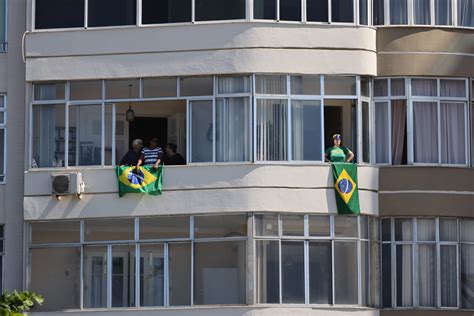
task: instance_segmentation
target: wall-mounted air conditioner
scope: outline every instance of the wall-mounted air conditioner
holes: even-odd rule
[[[55,173],[51,175],[52,194],[58,197],[61,196],[71,195],[75,195],[80,198],[82,193],[84,192],[84,184],[81,173],[77,172],[70,172],[66,173]]]

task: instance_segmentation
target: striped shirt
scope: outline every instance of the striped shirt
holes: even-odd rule
[[[147,147],[146,147],[141,150],[142,161],[143,161],[142,165],[154,165],[157,161],[157,160],[162,158],[163,152],[161,148],[160,147],[156,147],[152,149]]]

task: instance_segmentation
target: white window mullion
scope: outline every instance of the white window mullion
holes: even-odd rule
[[[191,0],[192,7],[191,8],[192,12],[191,21],[193,23],[195,23],[195,0]]]
[[[112,245],[107,245],[107,253],[106,268],[107,278],[106,276],[107,284],[107,292],[106,290],[107,296],[106,294],[107,300],[107,308],[111,308],[112,306],[112,255]]]
[[[276,20],[279,21],[280,21],[280,0],[276,0]]]
[[[407,0],[407,24],[409,25],[413,25],[414,23],[414,0]]]
[[[458,0],[452,0],[452,9],[451,7],[452,13],[452,25],[454,26],[458,26],[458,17],[457,10]]]
[[[390,246],[391,254],[391,280],[392,304],[392,308],[396,308],[397,307],[396,302],[397,304],[397,293],[396,289],[397,289],[396,285],[397,278],[396,271],[396,252],[395,235],[395,231],[394,218],[390,218],[391,234],[391,243],[390,241],[391,248]]]
[[[356,121],[357,127],[356,134],[357,148],[356,146],[357,154],[357,162],[362,164],[364,159],[363,155],[362,132],[363,128],[362,127],[363,122],[362,119],[362,111],[361,88],[361,78],[360,76],[356,76],[356,88],[357,102],[356,113],[357,113],[356,117]]]
[[[360,0],[353,0],[353,9],[354,7],[353,14],[353,20],[355,25],[360,25],[360,16],[359,11],[360,13],[360,8],[359,4]]]
[[[324,97],[325,93],[324,92],[324,77],[322,74],[320,77],[320,85],[321,101],[320,112],[321,140],[321,144],[322,144],[321,148],[322,152],[321,153],[323,163],[325,160],[325,148],[324,144],[325,138],[324,114],[324,106],[325,102]]]
[[[440,248],[440,233],[439,218],[435,218],[436,239],[436,271],[436,305],[438,308],[441,307],[441,269]]]
[[[413,306],[415,307],[419,307],[419,283],[417,270],[418,264],[418,251],[417,222],[417,218],[414,218],[412,222],[413,237],[412,244],[413,242],[412,251],[412,282]]]
[[[331,0],[327,0],[328,2],[328,23],[332,23],[332,2]],[[323,1],[325,0],[321,0]]]
[[[383,0],[384,2],[384,25],[389,25],[390,23],[390,17],[389,4],[389,0]]]
[[[140,295],[141,297],[140,288],[141,286],[140,281],[141,283],[140,274],[140,270],[141,266],[140,261],[140,245],[141,244],[137,243],[135,249],[135,307],[140,307]]]
[[[67,82],[66,87],[66,100],[64,112],[65,120],[65,125],[64,138],[65,142],[64,147],[64,166],[67,167],[69,166],[69,82]],[[78,134],[76,134],[76,142],[77,144],[77,140]],[[78,161],[76,158],[76,162]]]
[[[435,0],[430,0],[430,25],[435,25]]]
[[[112,150],[111,156],[112,154],[112,165],[115,166],[116,164],[116,133],[116,105],[115,103],[110,105],[112,108],[112,123],[111,121],[112,129],[112,142],[111,146]]]
[[[292,101],[290,96],[291,92],[290,76],[288,75],[286,76],[287,80],[287,121],[288,119],[287,126],[287,155],[286,160],[291,161],[293,160],[292,145],[292,115],[291,111],[292,105]]]
[[[138,27],[142,26],[142,0],[137,0],[136,15],[136,19],[137,25]]]
[[[357,246],[357,270],[358,274],[357,278],[358,288],[358,294],[357,292],[358,298],[358,305],[362,307],[362,291],[365,289],[362,289],[362,274],[361,270],[362,270],[361,249],[361,233],[360,216],[357,216],[358,235]],[[367,283],[366,286],[368,286]]]
[[[216,134],[216,113],[217,115],[216,106],[216,101],[217,83],[217,79],[215,75],[213,78],[213,88],[212,109],[212,127],[213,125],[212,132],[213,138],[212,145],[213,157],[211,161],[216,162]]]
[[[305,304],[310,304],[309,282],[309,241],[305,239],[304,244],[304,278],[305,298]]]
[[[253,99],[252,106],[252,120],[251,118],[253,135],[252,136],[253,140],[252,147],[252,158],[254,162],[257,160],[257,102],[255,89],[256,85],[256,77],[254,73],[252,76],[252,101]]]
[[[164,243],[164,294],[163,292],[164,298],[164,306],[167,307],[169,306],[169,256],[169,243]]]
[[[281,240],[280,238],[278,242],[279,244],[279,261],[278,259],[279,265],[279,301],[280,305],[283,301],[282,300],[282,253]]]
[[[407,96],[407,112],[406,110],[407,116],[407,156],[408,164],[414,164],[414,132],[413,109],[413,103],[411,95],[412,95],[411,90],[411,78],[407,78],[405,81],[405,85]]]
[[[101,166],[104,166],[105,164],[105,121],[105,102],[102,102],[101,107],[101,114],[102,118],[101,121]]]
[[[88,1],[90,0],[84,0],[84,28],[88,29]]]

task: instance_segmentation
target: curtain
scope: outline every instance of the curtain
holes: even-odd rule
[[[384,23],[384,0],[373,0],[373,24],[376,25],[383,25]]]
[[[452,0],[435,0],[435,24],[438,25],[452,25]]]
[[[412,269],[412,245],[396,245],[396,264],[397,296],[397,306],[402,307],[407,307],[413,305],[412,294],[413,290]]]
[[[375,79],[374,82],[374,95],[375,97],[382,96],[388,96],[388,80],[386,79]]]
[[[389,145],[389,120],[388,122],[389,115],[389,104],[386,100],[385,102],[375,102],[375,132],[376,144],[375,148],[376,152],[376,163],[389,163],[389,154],[390,150]]]
[[[284,75],[257,75],[256,78],[256,94],[287,94],[287,89],[286,76]]]
[[[437,289],[436,280],[436,246],[431,244],[420,244],[418,247],[418,254],[419,296],[419,305],[422,307],[436,307],[436,287]]]
[[[457,307],[457,260],[456,245],[440,245],[440,259],[441,281],[441,307]]]
[[[468,309],[474,309],[474,252],[474,244],[461,244],[461,308]]]
[[[391,102],[392,108],[392,158],[392,164],[397,165],[402,164],[404,156],[404,146],[406,135],[406,100],[394,100]]]
[[[465,125],[465,103],[451,103],[441,102],[441,118],[440,116],[441,123],[441,162],[448,164],[466,164],[466,148]]]
[[[64,136],[64,105],[38,105],[33,107],[33,120],[34,124],[33,131],[33,155],[34,163],[31,162],[33,166],[44,167],[59,167],[64,166]],[[58,126],[58,119],[61,123],[62,127]]]
[[[437,104],[436,102],[413,102],[414,122],[414,161],[418,163],[438,163],[438,127]]]
[[[474,0],[458,0],[458,25],[461,26],[473,27],[474,25]]]
[[[402,79],[391,79],[391,96],[405,96],[405,79],[401,78]]]
[[[250,93],[250,77],[246,76],[234,76],[230,77],[218,77],[218,94],[244,93]]]
[[[322,144],[321,107],[320,101],[292,101],[292,145],[293,160],[301,160],[322,161]]]
[[[443,97],[456,97],[465,98],[466,96],[466,91],[465,80],[440,80],[440,96]]]
[[[407,16],[407,0],[390,0],[390,24],[406,24],[408,23]]]
[[[413,4],[414,8],[413,7],[414,15],[414,24],[421,25],[428,25],[431,23],[430,14],[430,0],[413,0]]]
[[[250,155],[251,132],[250,123],[250,113],[249,98],[228,98],[216,100],[216,161],[220,162],[239,161],[250,161]]]
[[[412,79],[412,95],[415,96],[437,96],[437,83],[436,79]]]
[[[287,114],[287,100],[269,99],[258,99],[257,104],[257,160],[276,161],[286,160],[288,156],[287,153],[287,125],[288,121]]]
[[[212,101],[190,101],[191,107],[191,162],[212,162],[213,158],[213,146]]]

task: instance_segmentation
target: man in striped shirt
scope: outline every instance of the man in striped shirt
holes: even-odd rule
[[[161,162],[161,161],[163,154],[162,148],[158,147],[158,139],[156,138],[151,138],[149,141],[149,146],[142,149],[140,157],[137,164],[137,170],[140,165],[147,166],[152,166],[156,170]]]

